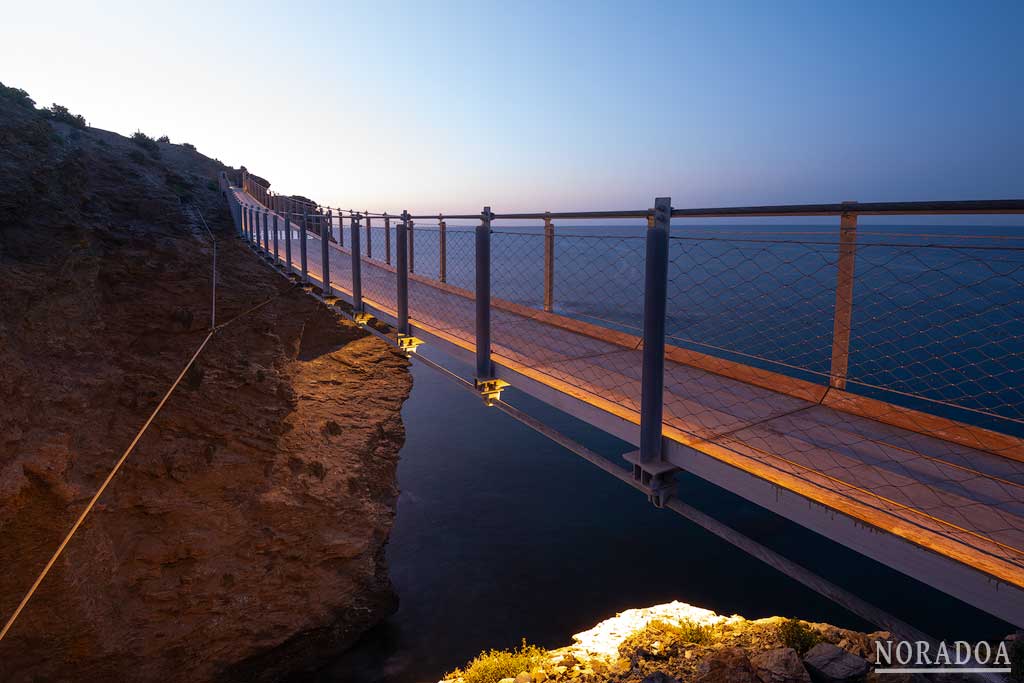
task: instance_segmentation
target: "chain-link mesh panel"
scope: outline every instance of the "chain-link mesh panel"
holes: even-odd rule
[[[491,237],[492,295],[499,301],[492,313],[492,335],[495,353],[550,378],[556,385],[563,383],[628,410],[638,410],[640,393],[640,340],[638,334],[642,319],[644,244],[642,231],[625,229],[618,234],[588,234],[578,230],[546,236],[543,230],[496,230]]]
[[[848,399],[828,388],[833,366],[840,250],[837,238],[784,236],[693,236],[674,232],[669,267],[668,342],[685,350],[681,355],[669,347],[665,376],[665,423],[708,452],[718,453],[810,496],[888,526],[934,534],[966,552],[1024,567],[1024,464],[1011,451],[1014,442],[971,440],[970,426],[956,429],[899,408],[906,406],[1013,433],[1022,408],[1021,387],[1024,253],[1008,247],[894,243],[874,240],[855,245],[849,368],[842,373],[848,392],[872,394],[885,400],[851,413]],[[794,386],[785,376],[811,381]],[[758,368],[780,374],[757,376]],[[967,409],[950,416],[949,407]],[[721,359],[741,365],[724,367]]]
[[[1024,307],[1024,248],[996,245],[869,243],[858,245],[849,373],[850,388],[897,403],[906,403],[906,398],[918,399],[911,406],[971,421],[981,418],[986,426],[1024,435]]]
[[[394,252],[395,228],[393,225],[385,227],[383,223],[383,219],[375,219],[370,228],[370,245],[371,253],[370,257],[375,261],[387,264],[394,265]]]
[[[414,251],[414,269],[409,278],[409,314],[413,321],[441,331],[467,344],[475,344],[475,247],[473,231],[446,229],[445,234],[445,247],[447,266],[446,283],[439,282],[441,237],[439,228],[417,225],[409,247]]]
[[[666,327],[667,343],[777,371],[794,373],[817,382],[828,376],[831,353],[838,247],[836,243],[746,238],[689,236],[674,234],[670,242],[669,276]]]

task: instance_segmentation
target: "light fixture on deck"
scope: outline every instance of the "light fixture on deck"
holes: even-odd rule
[[[363,311],[358,311],[352,314],[353,319],[358,325],[363,326],[367,325],[374,316],[373,315]]]

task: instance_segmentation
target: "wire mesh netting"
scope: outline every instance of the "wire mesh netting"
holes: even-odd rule
[[[1024,567],[1024,451],[1014,436],[1024,436],[1024,241],[998,236],[863,231],[853,244],[841,247],[838,230],[710,229],[685,225],[672,226],[668,269],[664,411],[666,431],[676,439],[793,490],[887,528],[910,529],[953,543],[940,551],[956,555],[958,549],[1018,568]],[[495,357],[611,410],[639,411],[645,255],[645,228],[638,226],[560,226],[547,235],[542,227],[501,227],[491,233],[492,340]],[[475,341],[475,236],[471,226],[439,226],[424,219],[409,233],[409,311],[415,324],[446,334],[471,349]],[[363,295],[390,310],[396,310],[396,276],[397,220],[387,236],[380,218],[363,231]],[[331,245],[331,281],[341,288],[351,288],[350,233],[339,233]],[[295,221],[310,224],[305,245],[310,272],[316,276],[321,262],[317,212],[306,210]],[[853,272],[849,325],[844,322],[841,281],[848,266]],[[299,265],[300,229],[291,238],[293,264]],[[960,423],[934,423],[934,416],[953,418]]]
[[[983,418],[984,426],[1018,432],[1024,421],[1024,306],[1022,287],[1024,280],[1024,250],[1008,245],[869,243],[858,248],[849,376],[852,389],[892,401],[911,398],[910,406],[968,420],[965,410]]]
[[[642,322],[644,243],[642,231],[629,227],[597,234],[583,229],[570,228],[548,239],[542,230],[514,229],[494,231],[491,237],[492,296],[498,301],[492,315],[492,334],[495,352],[555,380],[632,411],[639,410],[640,370],[639,334]],[[530,311],[550,313],[539,321]],[[550,263],[546,258],[546,249],[554,256]],[[616,338],[610,331],[622,332]]]
[[[430,226],[418,224],[409,232],[408,245],[411,253],[410,262],[413,269],[409,282],[409,314],[414,321],[431,327],[470,345],[475,343],[475,238],[473,230],[448,228],[443,233],[437,225]],[[442,242],[445,255],[445,281],[441,283],[441,264]]]

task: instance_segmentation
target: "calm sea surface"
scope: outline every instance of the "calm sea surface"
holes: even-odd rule
[[[640,494],[499,412],[423,365],[413,364],[414,390],[402,413],[408,433],[399,468],[401,498],[388,552],[390,571],[402,605],[397,613],[339,661],[325,662],[318,681],[433,681],[485,648],[516,646],[522,639],[548,646],[562,646],[573,634],[623,609],[676,600],[753,618],[779,614],[872,631],[872,626],[671,512],[654,509]],[[908,238],[909,228],[863,228],[859,241],[850,377],[862,381],[861,393],[892,397],[962,419],[1017,432],[1024,409],[1023,243],[1020,228],[915,228]],[[669,293],[669,342],[815,380],[828,369],[838,246],[831,228],[786,228],[680,229],[673,225]],[[1008,626],[696,478],[682,476],[679,493],[684,500],[934,636],[973,639],[1004,636]],[[560,227],[556,247],[555,309],[564,314],[630,331],[640,326],[643,274],[642,228],[621,226],[580,230]],[[494,295],[531,305],[543,302],[543,238],[537,228],[503,228],[492,236]],[[503,397],[612,460],[630,447],[512,389]],[[448,282],[472,287],[472,234],[448,228]],[[415,226],[415,271],[435,277],[438,260],[436,227]],[[374,231],[374,256],[383,255],[383,231]],[[985,239],[954,239],[954,235],[986,235]],[[468,377],[470,369],[448,360]]]

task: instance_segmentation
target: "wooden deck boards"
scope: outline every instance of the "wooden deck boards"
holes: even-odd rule
[[[668,354],[665,379],[665,436],[892,533],[1024,588],[1024,463],[964,445],[964,439],[946,440],[828,407],[828,397],[812,388],[773,391],[771,377],[744,382],[733,368],[721,375],[696,367],[689,351]],[[639,419],[641,352],[611,334],[618,343],[597,338],[592,329],[582,335],[573,331],[573,320],[507,305],[492,308],[492,353],[528,376],[636,423]],[[461,291],[417,276],[410,278],[410,316],[416,324],[465,349],[474,348],[475,302]],[[363,295],[381,309],[395,314],[395,268],[364,258],[361,262]],[[351,254],[331,242],[331,285],[351,294]],[[308,273],[320,281],[321,244],[311,235],[307,241]],[[299,238],[292,238],[292,260],[298,270]],[[278,253],[284,258],[283,242]]]

